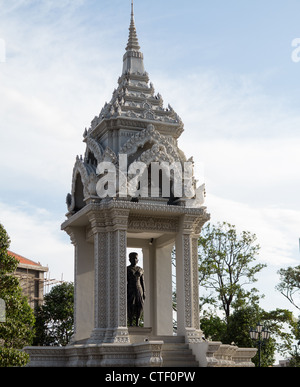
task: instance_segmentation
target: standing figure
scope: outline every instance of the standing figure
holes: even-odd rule
[[[140,267],[137,266],[138,260],[138,253],[130,253],[129,258],[131,265],[127,267],[127,304],[129,325],[133,327],[133,320],[135,316],[136,326],[139,326],[139,320],[143,311],[145,295],[144,270]]]

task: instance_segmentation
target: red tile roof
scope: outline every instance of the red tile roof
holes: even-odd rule
[[[22,264],[34,266],[41,266],[40,263],[37,263],[22,256],[10,251],[8,251],[8,254],[16,259]]]

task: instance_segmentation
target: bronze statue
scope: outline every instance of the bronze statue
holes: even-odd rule
[[[135,317],[136,326],[139,326],[139,321],[143,310],[145,298],[144,270],[140,267],[137,266],[138,260],[138,253],[130,253],[129,258],[131,265],[127,267],[127,302],[128,316],[129,326],[133,326],[133,321]]]

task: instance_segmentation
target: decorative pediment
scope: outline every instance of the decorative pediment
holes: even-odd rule
[[[152,148],[146,151],[139,157],[137,161],[140,161],[146,164],[147,166],[151,164],[151,162],[166,162],[170,163],[179,162],[181,163],[181,161],[177,155],[173,155],[169,153],[164,145],[162,144],[155,143]]]
[[[69,212],[75,212],[85,206],[87,200],[91,197],[97,195],[96,190],[97,177],[96,172],[96,166],[86,163],[81,157],[77,156],[75,164],[73,170],[72,185],[71,194],[67,194],[67,204]]]
[[[87,137],[86,140],[87,147],[85,155],[85,161],[88,161],[88,155],[89,151],[92,152],[98,163],[101,161],[104,151],[103,147],[95,140],[91,137]]]
[[[187,160],[181,156],[185,156],[183,154],[178,152],[177,147],[172,144],[166,137],[161,135],[155,128],[151,123],[147,128],[136,134],[132,136],[130,140],[128,140],[119,152],[121,154],[126,154],[129,156],[133,155],[137,152],[138,148],[142,148],[148,143],[156,144],[161,145],[164,147],[161,154],[163,162],[163,154],[164,152],[172,157],[176,161],[183,162]],[[153,151],[157,152],[157,148],[154,148]],[[140,159],[145,156],[141,155]]]
[[[107,147],[104,152],[101,158],[100,162],[110,162],[114,164],[115,165],[117,165],[118,161],[118,159],[114,151]]]

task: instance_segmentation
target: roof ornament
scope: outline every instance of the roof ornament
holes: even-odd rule
[[[134,7],[133,0],[131,2],[131,20],[129,30],[130,31],[129,36],[128,44],[126,48],[127,52],[128,50],[139,51],[140,49],[140,47],[138,41],[135,24],[134,15]]]
[[[143,54],[140,50],[140,46],[138,40],[134,17],[134,5],[133,0],[131,0],[131,19],[129,29],[129,36],[125,54],[123,58],[123,75],[133,73],[138,74],[136,73],[144,74],[145,72],[143,60]]]

